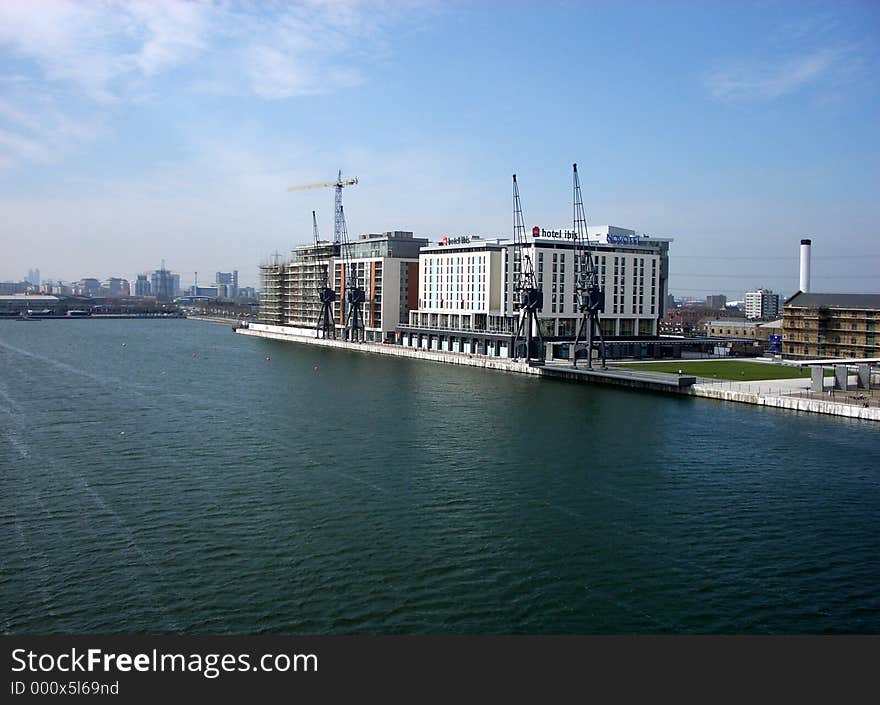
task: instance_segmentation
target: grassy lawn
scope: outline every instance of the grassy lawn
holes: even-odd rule
[[[707,378],[714,378],[726,380],[749,381],[777,379],[806,378],[810,377],[810,370],[805,367],[803,372],[799,372],[798,367],[733,360],[701,361],[702,362],[684,361],[649,363],[630,365],[619,365],[625,368],[673,373],[677,373],[680,369],[684,374]],[[825,376],[832,376],[833,372],[827,369]]]

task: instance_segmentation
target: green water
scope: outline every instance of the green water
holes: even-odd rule
[[[229,327],[185,320],[0,322],[0,630],[7,633],[652,633],[879,632],[880,623],[880,427],[864,422],[524,377],[489,371],[301,346],[234,335]]]

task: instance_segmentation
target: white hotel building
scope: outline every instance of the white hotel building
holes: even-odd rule
[[[419,293],[417,310],[410,310],[408,324],[400,327],[399,341],[405,346],[507,357],[519,319],[518,302],[514,290],[515,251],[511,239],[445,238],[440,244],[421,248],[419,256]],[[591,252],[599,272],[599,284],[605,291],[605,309],[599,318],[605,338],[619,339],[658,336],[658,319],[663,316],[668,289],[668,249],[671,239],[639,235],[633,230],[611,226],[588,227]],[[576,307],[574,285],[576,267],[573,230],[539,230],[523,251],[531,257],[539,287],[543,291],[544,305],[538,316],[544,338],[548,341],[573,339],[581,316]]]

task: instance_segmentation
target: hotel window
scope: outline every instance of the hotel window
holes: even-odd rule
[[[637,306],[638,278],[638,273],[639,265],[638,259],[634,258],[633,265],[633,275],[632,298],[632,308],[634,314]]]

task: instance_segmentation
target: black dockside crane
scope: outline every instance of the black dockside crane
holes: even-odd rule
[[[335,339],[336,331],[333,314],[333,305],[336,300],[336,292],[330,285],[329,265],[325,262],[321,266],[321,276],[317,287],[319,300],[321,304],[321,309],[316,327],[318,337],[330,338]],[[319,241],[319,236],[315,210],[313,210],[313,229],[316,252]]]
[[[589,239],[576,162],[573,166],[573,200],[575,240],[575,299],[581,317],[571,352],[572,365],[577,367],[577,349],[585,347],[587,352],[587,368],[592,369],[592,360],[594,345],[594,332],[598,338],[603,370],[606,366],[606,346],[599,322],[599,314],[604,311],[605,295],[599,284],[598,270],[588,246]]]
[[[365,338],[365,330],[363,314],[363,308],[366,297],[364,289],[360,285],[357,270],[357,266],[353,261],[351,244],[348,235],[343,210],[340,203],[339,210],[339,220],[337,224],[341,233],[341,239],[340,246],[342,258],[342,272],[343,288],[347,305],[346,321],[343,332],[343,339],[352,342],[363,342]]]
[[[362,310],[365,297],[363,289],[348,283],[356,280],[356,275],[352,280],[348,279],[350,272],[346,272],[346,264],[354,274],[356,267],[351,262],[351,255],[343,208],[343,188],[357,185],[358,178],[343,179],[340,169],[336,181],[289,187],[287,191],[299,191],[323,188],[335,188],[335,198],[334,245],[341,249],[343,260],[341,275],[343,291],[347,290],[347,295],[342,298],[350,303],[348,319],[344,329],[344,338],[349,340],[348,333],[352,335],[351,340],[363,341],[364,333]],[[337,298],[336,290],[332,289],[329,268],[325,263],[323,267],[322,278],[317,288],[321,309],[316,326],[316,334],[320,336],[322,331],[325,338],[336,338],[333,308]],[[316,246],[318,243],[318,232],[315,212],[313,210],[313,228]]]
[[[513,359],[524,358],[528,363],[539,364],[544,362],[544,343],[537,314],[543,308],[543,293],[537,284],[529,247],[527,248],[525,230],[516,173],[513,177],[513,229],[514,233],[513,266],[514,296],[519,297],[520,311],[518,324],[513,343]]]

